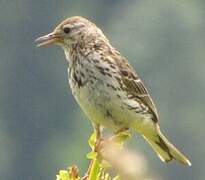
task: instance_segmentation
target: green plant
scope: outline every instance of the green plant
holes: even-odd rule
[[[89,147],[90,145],[91,150],[92,151],[87,154],[87,159],[91,160],[90,161],[88,169],[84,177],[80,177],[79,175],[79,171],[78,167],[74,165],[70,167],[66,170],[60,170],[58,175],[56,176],[56,180],[108,180],[119,180],[121,179],[119,174],[115,175],[110,175],[109,170],[113,168],[111,162],[110,164],[109,159],[106,154],[110,153],[106,151],[109,149],[109,150],[113,148],[113,147],[117,150],[122,148],[125,141],[127,139],[131,136],[128,132],[122,132],[111,137],[112,138],[106,139],[101,139],[97,140],[95,131],[90,137],[88,141]]]

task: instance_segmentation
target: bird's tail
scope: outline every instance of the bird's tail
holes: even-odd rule
[[[171,143],[169,141],[162,133],[158,127],[157,126],[156,132],[151,135],[146,135],[144,134],[143,136],[146,140],[152,147],[159,157],[163,162],[168,162],[173,160],[173,159],[177,160],[183,164],[186,165],[191,166],[191,163],[187,157],[183,154]]]

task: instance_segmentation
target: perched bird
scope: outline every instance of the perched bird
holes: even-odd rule
[[[116,133],[124,130],[133,129],[144,137],[144,138],[152,147],[162,161],[167,162],[175,159],[186,165],[191,165],[191,164],[187,157],[184,155],[172,144],[168,140],[161,132],[158,121],[159,121],[157,110],[148,92],[143,83],[135,71],[125,58],[114,48],[101,30],[93,23],[85,18],[76,16],[67,19],[62,22],[50,33],[35,40],[39,42],[38,46],[46,46],[52,44],[60,45],[64,50],[68,64],[68,78],[70,87],[73,95],[84,112],[92,122],[96,131],[100,134],[101,127],[106,127]]]

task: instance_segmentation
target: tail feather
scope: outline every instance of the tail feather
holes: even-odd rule
[[[183,154],[172,144],[169,141],[161,132],[159,128],[157,129],[157,133],[150,135],[143,135],[143,136],[146,140],[152,147],[162,161],[167,162],[172,161],[173,159],[177,160],[183,164],[186,165],[191,166],[191,163],[187,157]]]

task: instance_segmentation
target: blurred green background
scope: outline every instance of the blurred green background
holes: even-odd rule
[[[87,17],[98,24],[104,31],[115,47],[126,57],[139,73],[151,93],[160,113],[160,122],[162,129],[177,147],[190,157],[193,164],[191,168],[183,166],[177,163],[163,164],[141,137],[136,135],[128,144],[129,148],[138,150],[146,156],[150,174],[166,180],[203,180],[205,176],[205,142],[205,59],[205,0],[199,0],[114,0],[85,0],[62,0],[58,1],[50,0],[0,0],[0,172],[1,180],[44,180],[55,179],[55,175],[59,169],[65,168],[75,162],[83,171],[88,164],[84,156],[89,150],[87,140],[92,130],[91,124],[79,108],[72,96],[67,83],[67,70],[63,51],[58,47],[42,48],[36,49],[34,41],[37,37],[51,31],[60,21],[70,16],[79,15]]]

